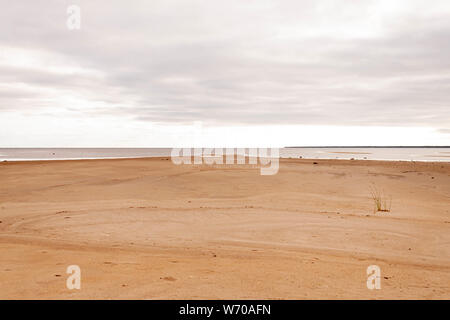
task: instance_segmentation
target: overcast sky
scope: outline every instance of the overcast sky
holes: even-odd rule
[[[409,145],[450,145],[450,1],[379,0],[375,1],[328,1],[202,0],[100,1],[0,0],[0,147],[83,146],[134,147],[183,146],[198,142],[198,128],[201,127],[201,143],[211,146],[358,145],[396,144]],[[74,3],[81,8],[81,30],[69,30],[67,8]]]

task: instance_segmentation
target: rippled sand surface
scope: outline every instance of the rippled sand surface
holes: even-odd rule
[[[168,158],[122,160],[95,160],[0,163],[0,299],[46,298],[67,299],[95,298],[180,299],[257,299],[262,298],[303,299],[327,298],[334,299],[392,299],[401,298],[450,299],[450,164],[436,162],[422,163],[402,162],[286,159],[281,161],[278,175],[261,176],[258,169],[243,166],[235,167],[174,165]],[[375,212],[369,191],[375,186],[392,200],[391,212]],[[68,265],[80,265],[82,278],[81,290],[67,290],[66,285]],[[369,290],[366,286],[368,265],[378,265],[381,270],[381,290]]]

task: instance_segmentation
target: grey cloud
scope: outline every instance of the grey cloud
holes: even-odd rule
[[[144,121],[182,123],[198,120],[218,124],[300,124],[429,126],[439,128],[450,126],[450,92],[449,88],[450,66],[450,10],[426,15],[419,10],[428,2],[418,0],[416,13],[402,12],[387,18],[383,30],[375,35],[341,37],[332,32],[348,27],[353,19],[361,19],[353,27],[356,34],[359,24],[366,27],[364,15],[369,15],[376,1],[360,1],[355,8],[345,2],[334,8],[329,1],[272,1],[256,3],[203,1],[178,2],[174,1],[138,1],[127,4],[120,1],[82,2],[82,30],[69,32],[65,26],[67,3],[56,1],[39,1],[27,2],[18,0],[5,7],[5,18],[0,20],[0,46],[24,48],[30,52],[42,50],[60,55],[82,67],[98,71],[105,76],[98,78],[87,75],[66,76],[49,72],[3,68],[0,77],[2,83],[25,83],[36,88],[49,88],[71,93],[93,102],[102,101],[110,107],[95,108],[88,105],[85,111],[88,116],[96,112],[128,117]],[[2,110],[5,103],[20,110],[43,104],[47,96],[27,96],[26,104],[21,97],[15,100],[11,93],[6,101],[0,100]]]

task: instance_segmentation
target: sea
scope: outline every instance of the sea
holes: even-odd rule
[[[450,147],[355,147],[342,146],[338,147],[287,147],[278,149],[281,158],[327,159],[348,159],[371,160],[426,161],[439,161],[450,162]],[[0,148],[0,161],[22,161],[45,160],[66,160],[89,159],[106,159],[129,158],[164,157],[171,155],[171,148]]]

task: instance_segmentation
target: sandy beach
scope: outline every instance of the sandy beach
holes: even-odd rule
[[[298,299],[450,299],[450,163],[285,159],[281,160],[278,175],[261,176],[259,169],[243,166],[222,167],[175,165],[167,158],[140,159],[12,162],[0,162],[0,299]],[[375,186],[391,199],[391,212],[375,212],[370,191]],[[69,290],[66,286],[66,267],[77,264],[81,269],[81,290]],[[366,270],[369,265],[379,265],[381,272],[381,290],[369,290],[366,285],[367,277]]]

